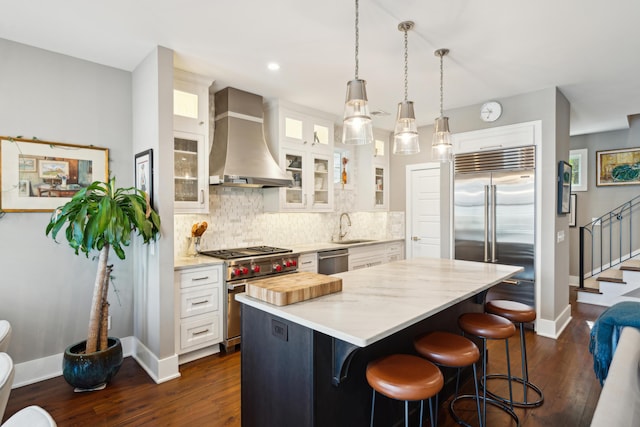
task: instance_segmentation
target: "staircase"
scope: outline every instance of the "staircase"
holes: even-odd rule
[[[580,284],[578,290],[577,301],[597,305],[610,306],[621,301],[640,301],[640,257],[633,258],[640,254],[640,195],[638,196],[580,228],[580,263],[579,272]]]
[[[622,263],[616,268],[612,268],[605,271],[592,280],[585,280],[586,287],[578,289],[577,298],[577,302],[606,306],[610,306],[622,301],[640,301],[640,260],[636,259],[630,259]]]

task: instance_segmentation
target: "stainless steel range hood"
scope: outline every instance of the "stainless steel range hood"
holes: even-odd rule
[[[280,167],[271,155],[265,140],[263,130],[263,97],[233,88],[228,87],[214,94],[215,112],[215,130],[209,165],[210,175],[210,184],[217,184],[229,186],[254,187],[283,187],[292,185],[292,180]]]

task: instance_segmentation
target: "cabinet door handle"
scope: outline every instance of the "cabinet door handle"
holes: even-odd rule
[[[418,241],[421,239],[417,236],[412,236],[412,240],[414,241]]]
[[[201,199],[200,204],[204,204],[204,190],[200,190]]]

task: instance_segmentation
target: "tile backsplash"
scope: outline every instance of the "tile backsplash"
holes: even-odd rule
[[[183,256],[187,251],[192,225],[196,222],[208,221],[209,226],[202,238],[201,250],[221,249],[257,245],[268,245],[285,247],[297,244],[328,242],[337,237],[339,230],[340,213],[349,212],[352,226],[348,227],[344,221],[343,230],[348,229],[347,239],[362,238],[376,239],[397,238],[404,238],[404,212],[354,212],[355,195],[353,190],[336,189],[334,193],[334,212],[322,213],[263,213],[263,189],[210,186],[210,214],[174,214],[174,256]]]

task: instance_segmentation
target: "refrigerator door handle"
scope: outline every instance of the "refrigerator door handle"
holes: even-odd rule
[[[491,222],[492,220],[491,229],[491,250],[492,254],[491,258],[492,258],[491,262],[496,263],[498,262],[496,255],[497,238],[496,237],[497,233],[496,228],[497,207],[496,202],[496,197],[497,189],[496,185],[492,185],[491,198],[491,205],[492,209]]]
[[[489,255],[489,247],[488,249],[489,243],[488,239],[489,237],[489,226],[488,228],[489,222],[489,198],[490,186],[485,184],[484,189],[484,262],[490,262]]]

